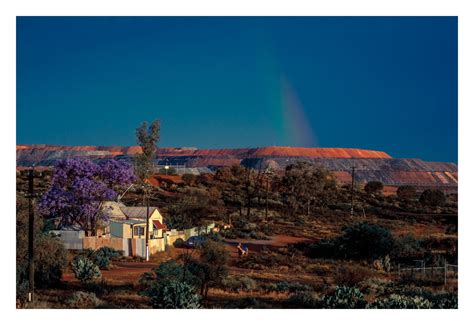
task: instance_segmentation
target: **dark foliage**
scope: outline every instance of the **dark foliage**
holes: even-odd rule
[[[441,191],[437,189],[428,189],[424,191],[423,192],[419,199],[420,203],[426,206],[436,207],[441,206],[446,202],[446,198],[445,194]]]
[[[408,185],[404,185],[399,187],[398,186],[397,192],[396,192],[399,199],[404,200],[411,200],[416,198],[416,190],[414,186]]]
[[[44,232],[43,222],[40,218],[36,218],[34,230],[35,234],[35,286],[41,288],[50,287],[59,283],[64,269],[67,265],[67,252],[60,240]],[[23,198],[19,197],[17,200],[17,218],[16,263],[17,267],[16,272],[17,297],[21,300],[26,299],[26,295],[28,287],[28,226],[27,201]]]
[[[363,222],[355,225],[343,228],[343,234],[340,240],[341,249],[345,256],[349,258],[360,259],[375,259],[383,257],[391,252],[394,244],[394,240],[390,231],[378,225]]]
[[[378,181],[370,181],[364,186],[364,190],[368,193],[375,193],[380,192],[382,191],[384,187],[382,183]]]

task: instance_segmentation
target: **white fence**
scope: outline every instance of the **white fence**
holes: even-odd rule
[[[414,278],[417,277],[421,277],[421,279],[434,279],[432,278],[444,279],[444,284],[446,285],[449,279],[454,277],[457,281],[458,275],[458,265],[450,264],[445,262],[444,266],[426,266],[424,262],[423,262],[421,267],[402,267],[398,265],[398,277],[409,275]]]

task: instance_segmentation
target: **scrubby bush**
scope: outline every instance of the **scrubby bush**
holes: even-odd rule
[[[458,307],[458,298],[457,294],[451,293],[441,293],[443,294],[438,294],[433,296],[430,300],[433,304],[433,308],[446,309],[457,309]]]
[[[436,189],[428,189],[424,191],[423,192],[419,199],[420,203],[426,206],[430,206],[434,207],[441,206],[446,202],[446,197],[444,193],[440,190]]]
[[[48,287],[49,288],[59,283],[62,276],[63,269],[67,266],[67,252],[62,242],[45,231],[44,224],[42,218],[35,218],[34,230],[35,238],[34,246],[35,248],[35,286],[38,288]],[[27,200],[21,196],[17,196],[16,235],[16,278],[17,298],[21,301],[26,300],[29,282],[28,267],[28,228],[29,224],[28,217],[28,209]]]
[[[92,261],[89,258],[81,256],[77,256],[71,263],[72,270],[75,275],[77,279],[84,283],[90,282],[101,277],[101,273],[99,267]]]
[[[390,289],[392,285],[392,281],[388,279],[384,278],[369,278],[364,281],[358,284],[358,288],[367,295],[370,296],[381,296],[386,294],[387,290],[391,290]]]
[[[296,282],[292,282],[282,281],[276,284],[276,291],[283,292],[290,292],[307,291],[312,290],[312,287],[311,287],[307,285]]]
[[[324,239],[316,243],[311,244],[305,249],[305,253],[308,257],[313,258],[335,258],[340,256],[341,252],[340,247],[339,238],[335,238],[333,239]]]
[[[353,287],[341,286],[337,286],[335,292],[332,294],[326,295],[321,298],[322,308],[340,309],[344,309],[365,308],[366,302],[363,295],[358,288]]]
[[[402,294],[412,298],[416,297],[420,297],[432,303],[432,308],[445,309],[458,309],[458,296],[456,293],[444,292],[440,293],[436,293],[418,288],[410,290],[403,290]]]
[[[185,241],[181,238],[179,238],[175,240],[173,244],[174,247],[179,248],[183,248],[185,244]]]
[[[390,253],[394,244],[394,240],[390,231],[378,225],[363,222],[347,227],[343,228],[343,236],[339,239],[342,252],[343,252],[346,257],[357,259],[376,259],[385,256]]]
[[[346,286],[353,287],[366,280],[371,277],[373,272],[366,268],[361,266],[355,265],[345,265],[337,268],[334,276],[334,280],[337,285],[342,286]]]
[[[317,308],[321,307],[321,304],[319,296],[318,296],[313,292],[304,291],[302,292],[292,293],[288,299],[288,303],[296,307],[297,308]]]
[[[153,269],[153,272],[146,272],[140,277],[139,283],[142,289],[145,290],[144,294],[146,295],[146,291],[152,287],[154,283],[157,283],[169,281],[178,281],[185,282],[192,286],[197,286],[199,279],[195,276],[188,270],[185,270],[184,266],[178,263],[174,260],[170,260],[160,264],[159,266]]]
[[[400,262],[411,261],[415,259],[420,259],[424,257],[425,250],[422,246],[422,242],[410,235],[406,235],[396,239],[391,254],[394,259]]]
[[[364,190],[368,193],[375,193],[380,192],[383,190],[384,186],[381,182],[377,181],[370,181],[364,186]]]
[[[229,258],[229,253],[224,244],[210,240],[207,240],[200,250],[200,260],[194,260],[189,263],[189,270],[198,280],[200,287],[200,293],[203,297],[207,297],[208,289],[213,286],[219,286],[221,282],[227,275],[227,267],[226,265]]]
[[[244,309],[259,309],[270,308],[271,306],[266,303],[259,300],[253,297],[245,297],[245,298],[233,300],[227,303],[226,304],[224,308],[229,309],[237,309],[235,308]]]
[[[152,286],[151,290],[147,291],[147,296],[150,297],[150,301],[153,308],[170,309],[195,309],[200,308],[200,304],[201,296],[195,293],[195,288],[187,283],[171,280],[172,281],[156,282]]]
[[[57,238],[53,238],[46,234],[42,234],[35,241],[35,285],[39,287],[46,287],[59,282],[62,276],[62,272],[67,263],[67,251],[65,250],[63,245]],[[24,264],[25,270],[25,276],[27,269],[27,263]],[[16,266],[19,268],[22,266],[18,265]]]
[[[408,185],[403,185],[397,188],[397,197],[401,200],[411,200],[415,198],[416,196],[416,189],[414,186]]]
[[[433,303],[426,299],[418,296],[414,297],[405,296],[393,294],[386,298],[377,299],[368,305],[367,304],[367,308],[380,309],[428,309],[433,307]]]
[[[197,177],[193,174],[186,173],[182,175],[182,179],[187,185],[191,185],[195,182],[196,178]]]
[[[112,258],[116,258],[121,256],[120,252],[112,248],[108,247],[102,247],[90,253],[89,258],[101,269],[105,269],[109,267],[110,261]]]
[[[215,232],[211,232],[205,236],[207,237],[207,238],[214,241],[218,242],[222,242],[223,240],[223,238],[220,233]]]
[[[227,276],[222,280],[221,285],[225,290],[229,290],[234,292],[247,291],[251,291],[256,289],[257,288],[257,284],[255,280],[246,276],[240,277]]]
[[[73,293],[73,295],[67,300],[67,304],[72,308],[93,308],[97,307],[102,304],[102,301],[93,293],[91,292],[77,291]]]

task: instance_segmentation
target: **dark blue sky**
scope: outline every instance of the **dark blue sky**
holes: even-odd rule
[[[160,147],[195,146],[203,148],[248,147],[275,145],[335,147],[351,147],[382,150],[396,157],[457,162],[457,17],[18,17],[17,22],[17,144],[103,145],[135,145],[134,130],[143,121],[159,118],[162,122]]]

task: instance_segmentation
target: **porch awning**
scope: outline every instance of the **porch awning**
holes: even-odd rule
[[[159,229],[166,230],[166,226],[162,224],[159,220],[153,220],[153,223],[156,229]]]

